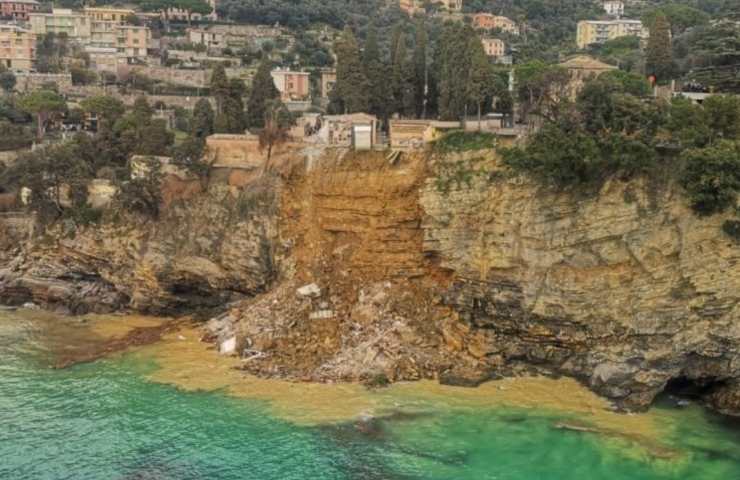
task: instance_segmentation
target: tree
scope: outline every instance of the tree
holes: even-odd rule
[[[147,100],[146,96],[142,95],[135,99],[131,114],[133,119],[136,123],[136,124],[144,126],[149,124],[154,113],[153,109],[152,109]]]
[[[8,95],[13,92],[13,90],[16,84],[16,77],[13,72],[9,71],[2,71],[0,74],[0,87]]]
[[[210,82],[210,91],[216,101],[216,114],[222,114],[224,100],[229,94],[229,85],[224,65],[220,63],[215,66],[212,72]],[[256,77],[254,81],[257,81]]]
[[[332,92],[335,108],[340,109],[340,113],[366,112],[369,106],[368,91],[368,81],[360,57],[359,48],[355,37],[350,27],[346,27],[335,45],[335,50],[337,57],[337,78],[335,86]]]
[[[496,90],[502,89],[497,87],[498,78],[495,74],[480,40],[477,36],[472,36],[469,42],[468,53],[470,56],[470,66],[469,73],[466,85],[466,92],[468,101],[472,103],[477,107],[478,129],[481,130],[481,117],[484,102],[495,94]]]
[[[663,13],[658,13],[650,27],[650,34],[646,51],[646,74],[655,76],[660,83],[666,83],[671,79],[673,72],[673,64],[671,48],[671,39],[670,26],[666,17]]]
[[[119,99],[105,95],[97,95],[83,100],[80,105],[83,110],[87,113],[96,115],[98,118],[98,131],[105,130],[113,127],[117,119],[121,117],[125,111],[125,107]]]
[[[273,100],[267,103],[265,117],[264,126],[259,133],[259,145],[260,151],[266,150],[267,156],[263,170],[263,174],[270,169],[270,162],[273,150],[277,146],[289,140],[289,129],[292,124],[292,118],[289,112],[283,103],[279,100]]]
[[[368,28],[365,45],[363,52],[363,63],[368,81],[368,112],[383,120],[387,119],[388,113],[388,100],[387,77],[388,69],[381,59],[377,36],[377,30],[373,22]]]
[[[207,99],[201,99],[196,104],[193,111],[191,134],[194,138],[203,139],[213,133],[214,113],[210,103]]]
[[[424,21],[421,17],[416,24],[415,39],[415,43],[413,55],[414,73],[414,80],[413,78],[415,101],[415,112],[417,117],[425,117],[427,81],[427,46],[428,38]]]
[[[134,153],[141,155],[153,155],[157,156],[166,155],[174,140],[174,133],[168,130],[164,120],[159,119],[150,121],[146,128],[146,132],[139,137],[139,141],[134,149]]]
[[[397,48],[393,57],[391,80],[391,88],[393,101],[391,111],[395,113],[404,113],[405,109],[404,104],[404,94],[407,89],[407,80],[413,80],[413,76],[409,78],[409,73],[406,67],[408,62],[405,37],[404,35],[397,44]]]
[[[280,93],[275,84],[271,73],[272,65],[266,55],[262,60],[255,75],[249,97],[247,103],[247,126],[250,128],[261,128],[264,124],[267,104],[271,101],[280,98]]]
[[[399,45],[402,41],[405,41],[405,36],[403,30],[403,26],[400,22],[394,26],[392,31],[390,45],[389,44],[390,58],[390,64],[395,66],[396,60],[396,52],[398,51]]]
[[[516,94],[521,110],[521,117],[526,118],[529,113],[536,113],[550,120],[555,120],[560,116],[562,108],[567,102],[570,80],[570,75],[567,70],[561,67],[547,64],[538,60],[517,65],[515,70]]]
[[[701,215],[709,215],[721,212],[736,205],[738,192],[740,188],[740,143],[727,141],[721,141],[708,148],[686,150],[682,156],[685,166],[681,176],[681,183],[689,195],[693,209]]]
[[[63,112],[66,108],[66,102],[60,95],[55,92],[48,90],[38,90],[23,97],[19,104],[22,109],[27,112],[36,115],[37,121],[37,136],[38,140],[42,140],[45,133],[46,124],[51,114]]]

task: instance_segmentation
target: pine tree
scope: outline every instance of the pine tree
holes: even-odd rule
[[[337,57],[337,79],[334,89],[334,105],[344,113],[366,112],[369,106],[368,81],[362,64],[358,45],[352,30],[347,26],[336,44],[335,49]]]
[[[665,15],[662,12],[657,14],[650,28],[650,33],[646,53],[646,74],[655,76],[660,83],[666,83],[671,79],[673,72],[673,64],[671,48],[671,40],[670,25]]]
[[[247,123],[248,127],[258,129],[264,126],[265,113],[267,103],[280,97],[280,93],[274,83],[271,73],[271,64],[267,58],[263,58],[259,66],[253,81],[251,90],[247,104]]]
[[[415,106],[415,113],[417,117],[425,116],[427,74],[427,41],[428,41],[425,24],[423,19],[419,19],[416,24],[415,41],[415,45],[413,55],[414,77],[413,82],[414,86]]]

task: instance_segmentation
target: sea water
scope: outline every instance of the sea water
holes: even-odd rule
[[[729,420],[694,406],[678,410],[669,399],[646,415],[586,414],[589,410],[526,400],[547,395],[526,382],[516,396],[507,394],[519,384],[512,382],[477,391],[410,384],[364,393],[354,389],[327,390],[326,409],[342,413],[333,418],[324,411],[314,415],[317,386],[291,385],[290,396],[276,382],[274,400],[270,400],[271,383],[247,383],[243,390],[223,388],[191,388],[157,378],[163,358],[143,349],[63,369],[50,369],[51,348],[65,348],[56,330],[50,338],[48,314],[40,324],[32,315],[0,312],[0,479],[142,479],[499,479],[522,480],[549,479],[740,479],[740,430]],[[569,386],[558,394],[584,397],[588,394]],[[497,392],[507,393],[501,402],[487,401]],[[184,377],[204,374],[181,372]]]

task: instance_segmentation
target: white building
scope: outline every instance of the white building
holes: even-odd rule
[[[624,8],[625,6],[623,1],[619,0],[607,0],[603,2],[603,7],[606,13],[610,15],[618,18],[624,15]]]

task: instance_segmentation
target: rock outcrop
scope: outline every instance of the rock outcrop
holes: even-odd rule
[[[264,291],[272,281],[276,270],[277,226],[278,204],[273,193],[278,188],[273,185],[253,185],[251,189],[241,191],[225,188],[213,188],[208,194],[190,202],[168,208],[159,220],[145,222],[122,213],[120,218],[109,219],[96,228],[68,229],[64,223],[19,251],[15,257],[0,270],[0,302],[13,304],[32,302],[49,308],[76,313],[105,312],[127,309],[162,314],[172,314],[206,308],[221,307],[228,302]]]
[[[498,165],[494,156],[477,152],[437,158],[420,198],[424,213],[424,252],[439,259],[441,267],[454,272],[454,281],[445,293],[445,302],[460,314],[462,320],[488,333],[488,355],[504,357],[505,362],[520,360],[579,378],[600,393],[629,408],[646,407],[672,378],[717,384],[740,377],[740,247],[721,232],[722,216],[699,218],[691,212],[677,187],[667,181],[661,184],[641,179],[629,181],[609,180],[595,196],[586,197],[549,191],[526,179],[509,177]]]

